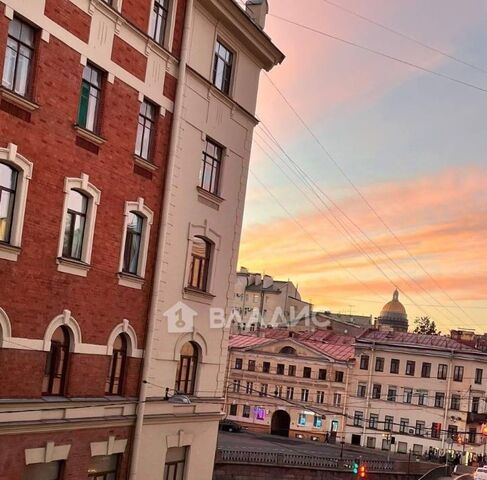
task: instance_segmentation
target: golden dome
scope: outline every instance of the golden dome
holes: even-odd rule
[[[399,300],[399,293],[397,289],[394,292],[392,301],[385,304],[380,313],[380,317],[396,317],[400,316],[407,317],[407,313],[405,308]]]

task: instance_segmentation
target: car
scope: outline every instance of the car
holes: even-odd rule
[[[478,467],[475,471],[473,475],[474,480],[487,480],[487,466],[483,466],[485,467]]]
[[[220,430],[230,432],[239,432],[243,429],[242,428],[238,423],[231,420],[225,419],[220,421],[219,428]]]

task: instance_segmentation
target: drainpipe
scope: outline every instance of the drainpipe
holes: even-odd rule
[[[444,449],[445,447],[445,441],[448,434],[446,430],[447,428],[447,422],[449,406],[450,399],[451,393],[451,384],[453,373],[453,361],[454,351],[452,350],[448,367],[448,380],[446,394],[445,398],[444,413],[444,420],[443,429],[445,430],[445,434],[442,437],[441,448]],[[448,459],[448,454],[447,457]]]
[[[165,256],[166,238],[169,221],[170,199],[173,192],[172,184],[179,141],[179,134],[182,121],[182,114],[187,65],[189,54],[189,45],[193,8],[193,0],[187,0],[184,27],[182,35],[182,45],[178,71],[178,80],[174,108],[167,165],[167,170],[164,185],[163,198],[157,247],[157,252],[150,307],[148,318],[147,334],[141,385],[137,409],[135,429],[133,439],[131,464],[129,480],[137,480],[138,467],[141,445],[143,425],[147,395],[147,385],[146,380],[149,375],[151,358],[153,348],[157,309],[160,296],[160,287],[163,270],[163,261]]]
[[[363,439],[363,445],[360,446],[366,446],[366,437],[367,427],[369,416],[371,402],[372,392],[373,369],[375,369],[375,365],[376,351],[375,342],[374,342],[371,349],[372,355],[369,364],[368,378],[368,382],[366,394],[366,403],[365,414],[364,416],[362,433]]]
[[[340,441],[345,442],[345,428],[347,424],[347,408],[349,392],[349,387],[350,371],[351,367],[349,361],[347,361],[346,377],[345,390],[345,395],[343,407],[342,411],[343,421],[341,422],[342,426],[342,432],[341,434],[342,440]]]

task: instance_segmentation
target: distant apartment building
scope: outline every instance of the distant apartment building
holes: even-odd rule
[[[242,267],[237,274],[237,280],[235,286],[233,306],[236,316],[231,332],[239,332],[252,331],[258,328],[284,326],[290,326],[296,318],[308,317],[313,308],[310,303],[303,301],[297,287],[289,280],[275,280],[272,276],[259,273],[252,273]]]
[[[250,430],[321,441],[327,440],[332,442],[342,438],[345,425],[344,419],[347,408],[347,392],[354,361],[353,338],[335,334],[329,331],[302,333],[279,329],[230,336],[229,347],[226,406],[227,417],[237,421]]]
[[[355,363],[350,382],[346,443],[405,453],[413,452],[418,455],[429,452],[440,453],[450,450],[471,453],[483,453],[484,449],[481,428],[487,420],[486,396],[487,354],[445,336],[423,335],[411,333],[375,331],[371,330],[357,338],[355,345]]]

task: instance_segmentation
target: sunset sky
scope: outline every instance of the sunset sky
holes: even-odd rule
[[[377,213],[372,211],[284,102],[266,76],[262,75],[257,115],[262,122],[255,132],[239,265],[298,283],[303,297],[320,308],[377,316],[397,284],[411,322],[417,316],[429,315],[445,331],[459,326],[487,333],[487,92],[473,89],[319,35],[268,16],[266,30],[287,56],[285,63],[271,72],[269,76],[301,115],[329,153]],[[455,78],[487,90],[487,3],[480,0],[332,0],[337,4],[478,67],[485,72],[464,65],[356,17],[323,0],[269,0],[271,13]],[[315,193],[299,178],[287,159],[265,132],[266,127],[289,156],[318,185]]]

